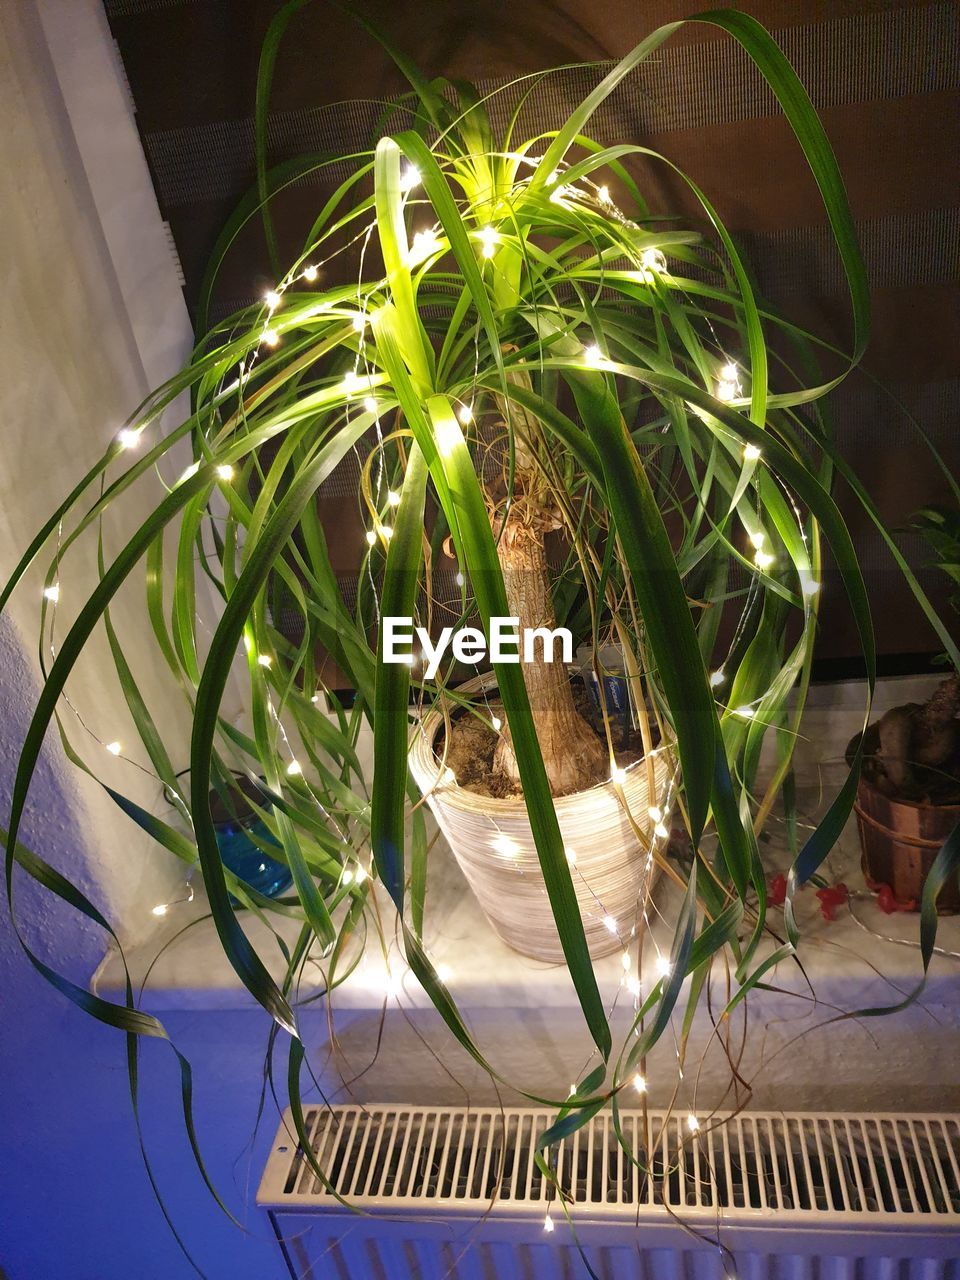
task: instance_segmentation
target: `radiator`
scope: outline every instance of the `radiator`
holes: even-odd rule
[[[549,1110],[372,1105],[309,1108],[305,1116],[311,1146],[335,1191],[351,1204],[348,1210],[317,1180],[299,1145],[288,1113],[284,1116],[259,1189],[258,1204],[268,1213],[292,1276],[302,1280],[572,1280],[594,1273],[608,1280],[960,1280],[960,1117],[942,1114],[828,1114],[752,1112],[703,1120],[652,1110],[620,1113],[631,1151],[650,1150],[649,1173],[636,1169],[617,1142],[610,1113],[599,1115],[555,1149],[552,1158],[573,1226],[534,1162],[537,1138],[556,1116]]]

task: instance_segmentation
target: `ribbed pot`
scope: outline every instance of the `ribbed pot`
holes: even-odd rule
[[[885,795],[865,779],[860,778],[855,806],[862,853],[862,869],[869,883],[889,885],[895,897],[902,902],[915,901],[919,905],[926,877],[944,841],[960,821],[960,805],[932,805],[901,800]],[[960,887],[955,876],[951,878],[937,897],[938,914],[955,914],[960,912]],[[875,726],[870,726],[865,737],[864,748],[868,755],[880,747]],[[859,740],[855,737],[848,748],[848,758]]]
[[[444,722],[442,710],[435,706],[425,717],[410,751],[410,768],[470,886],[495,932],[514,950],[534,958],[559,964],[564,959],[523,799],[487,797],[460,788],[451,777],[442,778],[433,746]],[[655,823],[648,812],[653,805],[663,808],[675,764],[668,749],[662,748],[627,770],[620,796],[611,782],[554,800],[591,957],[596,958],[625,947],[658,871],[648,853]],[[497,688],[491,677],[478,677],[457,690],[466,696]],[[641,835],[632,826],[627,809]]]

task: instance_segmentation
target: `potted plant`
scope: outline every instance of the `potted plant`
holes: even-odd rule
[[[943,844],[960,819],[960,671],[954,670],[932,693],[924,704],[910,703],[891,708],[863,734],[864,770],[859,782],[856,809],[862,852],[863,871],[870,885],[891,894],[895,903],[918,908],[927,876]],[[956,582],[960,579],[960,509],[934,505],[915,514],[910,526],[926,538],[938,566]],[[940,914],[960,912],[960,889],[956,877],[949,877],[936,898]]]
[[[499,136],[470,86],[425,80],[403,55],[395,55],[413,90],[410,124],[358,158],[324,203],[300,253],[259,304],[203,332],[189,367],[149,398],[34,538],[0,600],[0,606],[37,559],[46,567],[40,621],[49,662],[15,780],[6,859],[98,923],[107,923],[85,895],[16,840],[44,735],[56,715],[71,755],[97,778],[100,748],[60,700],[78,659],[124,583],[146,568],[144,634],[111,644],[138,747],[123,750],[175,798],[175,818],[161,817],[109,785],[110,796],[157,842],[201,871],[211,914],[229,963],[288,1040],[294,1120],[304,1138],[297,1088],[303,1056],[294,977],[310,949],[324,958],[328,998],[344,975],[346,953],[394,923],[406,962],[456,1039],[493,1074],[428,953],[426,863],[431,850],[423,794],[464,859],[476,854],[460,837],[469,820],[520,845],[520,859],[493,893],[509,905],[524,875],[548,913],[534,943],[566,963],[598,1056],[540,1142],[547,1147],[636,1082],[690,979],[687,1027],[716,961],[729,961],[729,1009],[802,944],[789,901],[825,858],[851,811],[863,748],[854,748],[848,780],[796,857],[787,885],[787,937],[770,933],[757,833],[780,798],[802,722],[817,623],[822,543],[829,544],[862,640],[871,689],[875,666],[869,606],[848,530],[829,492],[834,469],[853,482],[817,405],[860,358],[868,340],[869,298],[851,215],[831,147],[809,99],[777,45],[753,18],[725,9],[697,18],[740,42],[776,95],[821,191],[851,292],[853,347],[840,373],[820,374],[816,338],[779,317],[757,294],[735,241],[696,182],[637,142],[605,147],[588,136],[592,112],[683,23],[670,23],[642,41],[548,137],[519,138],[517,119]],[[575,619],[578,642],[619,644],[642,739],[638,759],[620,762],[608,719],[601,739],[581,720],[561,666],[499,660],[465,692],[445,659],[429,677],[414,656],[388,661],[388,627],[415,619],[432,645],[439,626],[477,624],[489,642],[498,619],[519,618],[534,628]],[[211,779],[236,773],[259,781],[261,816],[294,883],[283,905],[250,895],[223,871],[210,804]],[[362,441],[371,444],[357,491],[368,521],[357,605],[348,607],[331,564],[317,490]],[[135,678],[141,661],[159,664],[192,717],[188,788],[183,788]],[[491,767],[520,794],[483,797],[443,773],[458,718],[483,716],[496,741]],[[271,200],[281,186],[340,162],[312,159],[270,171],[261,153],[260,183],[223,232],[209,279],[244,221],[260,215],[272,244]],[[624,951],[631,1031],[617,1049],[591,955],[599,928]],[[686,222],[650,210],[629,166],[635,157],[670,166],[697,200],[701,216]],[[76,556],[98,556],[98,518],[107,505],[137,507],[137,531],[105,556],[90,597],[73,599],[68,571]],[[260,912],[295,913],[303,928],[283,972],[271,972],[247,935],[237,900]],[[669,955],[641,949],[653,865],[683,888]],[[137,1037],[166,1034],[150,1011],[83,993],[34,958],[61,990],[96,1017]],[[623,914],[594,910],[574,886],[606,869],[612,825],[630,850],[596,897],[625,891]],[[298,6],[285,5],[270,28],[259,84],[262,123],[278,39]],[[665,857],[669,807],[689,833],[690,858],[680,867]],[[243,683],[249,715],[240,726],[221,712],[228,679]],[[174,430],[158,431],[161,413],[189,388],[192,413]],[[773,777],[760,780],[760,751],[768,734],[779,746]],[[557,538],[563,565],[552,580],[543,561],[546,537]],[[349,707],[334,695],[333,666],[357,693]],[[942,883],[960,859],[948,840],[935,879]],[[359,741],[364,724],[373,732],[372,774]],[[350,263],[347,284],[328,280],[332,261]],[[159,500],[145,498],[154,472],[164,483]],[[485,463],[495,437],[504,453],[491,471]],[[957,649],[943,624],[934,620],[954,661]]]
[[[654,846],[666,837],[673,767],[668,753],[657,747],[661,727],[642,719],[634,750],[624,751],[603,702],[606,727],[599,735],[575,704],[568,665],[574,647],[570,636],[565,661],[554,649],[557,622],[545,544],[550,531],[568,529],[574,546],[569,491],[556,488],[547,464],[548,442],[539,419],[522,405],[536,402],[534,379],[521,367],[508,374],[509,383],[524,396],[511,407],[509,396],[491,395],[494,419],[493,438],[507,439],[512,419],[514,445],[512,490],[506,502],[510,459],[505,449],[491,466],[489,449],[481,480],[503,578],[508,612],[524,657],[523,670],[531,716],[558,822],[590,953],[596,957],[627,945],[639,926],[655,870]],[[527,811],[509,721],[492,679],[482,676],[458,688],[459,709],[444,697],[434,702],[410,746],[410,769],[492,926],[513,948],[537,958],[560,963],[563,956]],[[472,400],[469,418],[484,435],[483,395]]]

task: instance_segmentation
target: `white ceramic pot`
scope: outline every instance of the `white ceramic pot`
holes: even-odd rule
[[[558,963],[564,960],[523,798],[491,798],[460,788],[448,769],[443,777],[433,746],[444,723],[443,711],[437,705],[427,713],[411,747],[410,768],[470,886],[495,932],[512,948],[527,956]],[[656,823],[650,808],[665,810],[675,763],[669,749],[661,746],[650,757],[628,767],[620,783],[606,782],[584,791],[555,798],[554,802],[591,955],[595,958],[625,947],[642,920],[642,911],[658,870],[649,853]],[[496,688],[494,677],[486,676],[468,682],[457,691],[467,696]]]

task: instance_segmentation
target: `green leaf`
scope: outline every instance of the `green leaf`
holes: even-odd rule
[[[402,917],[404,890],[404,805],[408,774],[408,753],[410,668],[406,663],[384,663],[382,629],[379,636],[374,716],[374,783],[371,813],[371,840],[379,875]],[[381,599],[381,618],[414,617],[422,552],[423,517],[428,470],[421,448],[412,445],[387,555]]]
[[[323,448],[314,461],[296,476],[253,548],[225,608],[212,641],[197,692],[191,748],[191,804],[200,859],[213,919],[228,958],[246,987],[279,1024],[296,1035],[293,1013],[237,922],[229,900],[209,806],[212,749],[224,687],[247,619],[267,576],[297,526],[305,505],[351,446],[351,432],[345,431]]]
[[[511,732],[527,812],[560,942],[591,1034],[604,1059],[610,1054],[611,1038],[589,953],[533,720],[520,664],[498,663],[494,667]],[[509,608],[490,523],[472,462],[450,404],[443,396],[432,397],[427,405],[436,438],[445,442],[430,470],[441,469],[449,487],[451,502],[456,509],[480,617],[489,636],[490,618],[509,616]]]

